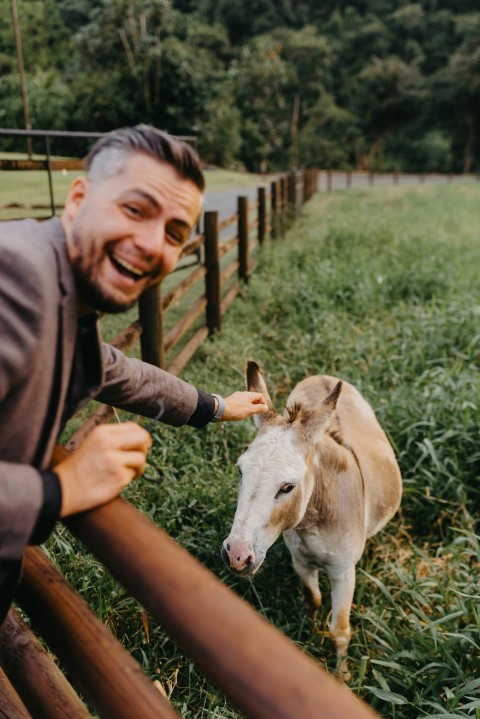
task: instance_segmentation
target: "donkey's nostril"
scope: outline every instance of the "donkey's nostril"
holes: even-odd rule
[[[227,551],[230,551],[230,545],[228,542],[226,546]]]

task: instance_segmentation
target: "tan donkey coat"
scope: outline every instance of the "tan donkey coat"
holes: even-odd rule
[[[259,433],[237,463],[242,475],[232,530],[222,546],[222,557],[232,571],[243,576],[253,575],[262,563],[269,548],[282,532],[292,557],[294,567],[302,581],[308,602],[316,611],[322,599],[318,584],[319,569],[326,572],[330,582],[332,601],[330,633],[337,650],[339,676],[349,679],[346,656],[351,633],[349,620],[355,585],[355,566],[361,557],[368,538],[380,531],[393,516],[400,505],[402,490],[401,474],[392,448],[371,407],[351,384],[329,376],[313,376],[303,380],[294,389],[287,400],[287,413],[282,417],[275,412],[263,378],[256,362],[249,362],[247,368],[247,385],[250,390],[263,392],[270,411],[258,417]]]

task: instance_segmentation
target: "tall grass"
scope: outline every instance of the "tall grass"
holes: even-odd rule
[[[480,322],[478,214],[480,186],[446,186],[381,189],[317,196],[306,206],[285,240],[269,243],[262,251],[260,265],[240,299],[229,310],[222,332],[204,346],[183,376],[205,390],[226,393],[242,386],[244,361],[252,357],[262,364],[274,402],[280,409],[293,385],[308,374],[327,373],[346,378],[359,388],[374,407],[397,452],[404,479],[402,510],[380,535],[371,540],[357,570],[357,584],[352,619],[354,633],[351,644],[352,688],[383,716],[398,719],[480,717],[480,607],[478,506],[480,491],[479,394]],[[234,515],[237,478],[234,463],[255,433],[252,424],[246,423],[210,426],[204,430],[157,428],[153,452],[166,477],[160,489],[141,480],[127,491],[129,498],[327,669],[335,668],[334,650],[324,630],[330,603],[325,601],[319,631],[304,612],[299,585],[281,540],[271,548],[263,569],[253,581],[232,578],[222,565],[218,552]],[[68,576],[149,672],[161,674],[183,718],[239,716],[152,620],[146,624],[140,609],[92,558],[77,553],[77,544],[62,529],[48,546]],[[322,579],[322,588],[328,598],[328,584]]]

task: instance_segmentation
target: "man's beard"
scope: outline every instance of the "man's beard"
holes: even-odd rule
[[[120,301],[116,298],[106,294],[104,289],[89,276],[82,268],[73,266],[73,270],[78,296],[95,310],[105,313],[116,314],[121,313],[130,309],[134,306],[138,298],[127,301]]]

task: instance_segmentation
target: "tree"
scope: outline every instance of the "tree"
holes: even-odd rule
[[[264,36],[242,48],[238,59],[232,63],[230,74],[238,108],[242,117],[240,158],[250,171],[258,171],[265,162],[276,168],[286,161],[286,142],[290,121],[290,112],[285,101],[284,91],[289,81],[287,64],[279,57],[280,46]]]
[[[455,88],[455,106],[457,121],[463,131],[464,139],[464,151],[463,172],[470,172],[473,165],[475,148],[478,142],[478,128],[480,121],[480,31],[480,14],[469,17],[468,22],[464,21],[461,28],[464,34],[464,40],[457,50],[450,58],[448,70]]]
[[[309,113],[308,118],[301,129],[299,139],[299,155],[300,163],[307,167],[340,168],[349,168],[355,165],[355,145],[358,133],[356,119],[350,112],[338,106],[333,96],[328,93],[324,93]]]
[[[375,156],[383,143],[400,129],[420,116],[422,101],[425,95],[423,79],[417,64],[408,65],[395,56],[384,59],[375,58],[357,75],[352,103],[364,138],[364,146],[358,159],[358,166],[362,169],[370,169]]]

